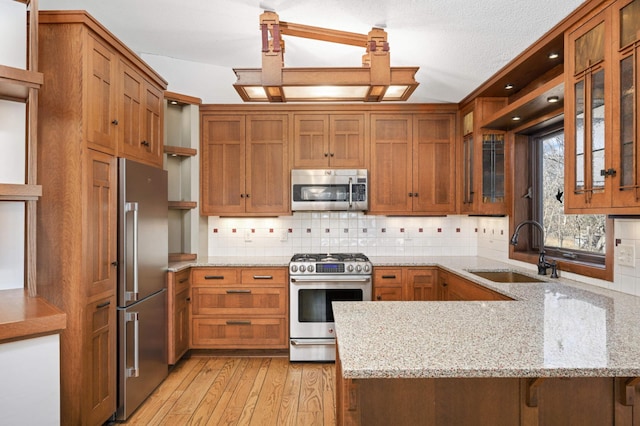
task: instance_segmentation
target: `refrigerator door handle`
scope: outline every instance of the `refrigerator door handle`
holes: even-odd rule
[[[133,312],[129,313],[126,313],[126,322],[133,322],[134,329],[133,342],[133,366],[126,369],[127,373],[127,377],[139,377],[139,312]]]
[[[139,296],[138,269],[138,202],[127,202],[125,205],[125,212],[133,212],[133,260],[132,264],[133,272],[133,290],[124,292],[126,301],[137,301]]]

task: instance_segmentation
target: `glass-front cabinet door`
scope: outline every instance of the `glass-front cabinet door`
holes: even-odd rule
[[[640,206],[640,174],[638,144],[640,137],[640,132],[638,119],[640,104],[636,87],[640,78],[640,0],[621,0],[616,3],[613,15],[614,27],[619,29],[614,36],[614,54],[616,58],[615,81],[615,104],[616,110],[614,128],[619,128],[613,138],[614,144],[613,156],[619,161],[617,173],[613,176],[617,194],[615,204],[620,206],[636,208]]]
[[[565,110],[568,115],[565,121],[566,160],[565,171],[565,211],[582,212],[599,210],[610,206],[610,201],[613,179],[617,172],[612,162],[609,143],[611,132],[610,120],[611,108],[609,98],[611,91],[611,78],[608,62],[610,39],[610,14],[606,9],[567,35],[565,46],[567,45],[565,89],[566,93]]]

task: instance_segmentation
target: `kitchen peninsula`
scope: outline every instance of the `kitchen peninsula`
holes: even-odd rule
[[[553,280],[547,277],[540,283],[496,283],[473,275],[470,270],[514,269],[511,265],[476,257],[438,258],[436,266],[511,297],[512,301],[445,302],[342,302],[334,304],[338,349],[336,368],[336,403],[338,424],[485,424],[489,425],[608,424],[637,424],[640,414],[633,404],[639,398],[636,384],[640,375],[640,298],[563,279]]]

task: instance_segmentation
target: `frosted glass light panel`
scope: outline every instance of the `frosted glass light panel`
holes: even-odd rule
[[[25,4],[17,1],[2,1],[0,4],[0,27],[2,31],[4,42],[0,43],[0,64],[16,68],[26,69],[26,48],[27,42],[26,19],[26,9]]]
[[[25,145],[26,107],[25,103],[12,102],[0,100],[0,149],[3,153],[0,156],[0,183],[25,184]]]
[[[487,203],[498,203],[504,201],[505,191],[505,157],[504,134],[483,134],[482,153],[482,202]]]
[[[604,81],[604,70],[600,70],[592,75],[591,98],[591,135],[592,167],[592,189],[604,188],[604,175],[602,172],[605,168],[605,150],[605,120]]]

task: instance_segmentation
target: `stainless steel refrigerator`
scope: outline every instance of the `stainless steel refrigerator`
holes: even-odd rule
[[[116,414],[116,420],[126,420],[161,382],[168,375],[167,352],[167,299],[166,276],[168,264],[168,226],[167,171],[120,158],[118,165],[118,360],[118,406]]]

